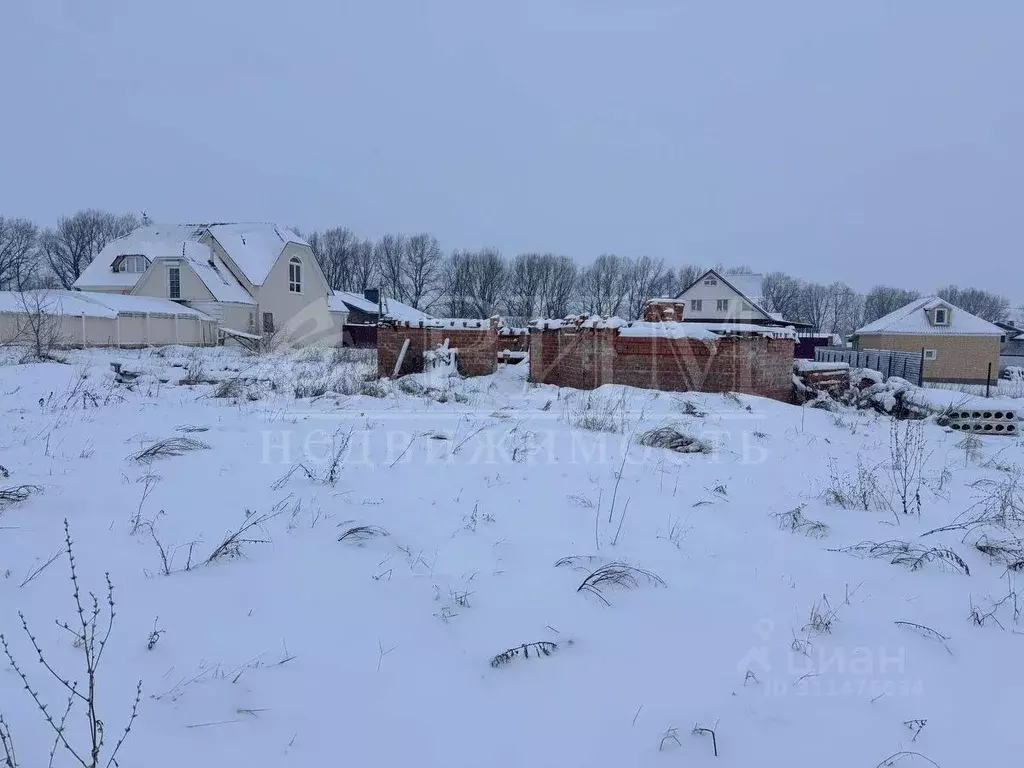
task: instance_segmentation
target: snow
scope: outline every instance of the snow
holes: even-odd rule
[[[698,323],[662,322],[642,322],[638,321],[619,327],[619,335],[623,337],[642,338],[651,338],[655,337],[677,339],[688,338],[706,340],[717,340],[719,336]]]
[[[527,384],[523,365],[424,391],[402,381],[365,383],[373,362],[334,360],[330,349],[254,357],[228,347],[193,351],[173,348],[69,352],[67,364],[0,365],[1,486],[36,485],[40,491],[2,510],[0,617],[11,651],[51,709],[62,710],[68,694],[37,664],[16,612],[24,616],[54,668],[81,680],[81,652],[53,619],[76,620],[63,548],[63,519],[70,524],[81,591],[105,598],[104,571],[115,585],[116,620],[98,675],[100,715],[108,735],[102,765],[128,717],[137,679],[144,685],[139,714],[117,760],[123,766],[245,765],[254,768],[346,764],[361,766],[632,766],[877,766],[900,749],[920,753],[942,766],[1014,765],[1022,749],[1017,703],[1024,681],[1013,601],[1019,575],[976,551],[962,529],[921,535],[951,523],[980,500],[985,483],[1006,483],[1024,464],[1021,441],[990,437],[968,451],[959,435],[927,422],[922,515],[832,506],[825,501],[834,477],[874,470],[888,497],[891,419],[871,413],[800,408],[755,397],[651,392],[610,385],[587,393]],[[53,734],[7,664],[0,700],[23,766],[46,765]],[[891,539],[954,549],[971,569],[969,577],[931,561],[918,570],[838,550]],[[578,589],[590,569],[616,560],[642,567],[664,581],[592,594]],[[630,442],[634,432],[668,424],[714,443],[714,454],[679,454]],[[198,566],[229,530],[275,508],[283,511],[249,536],[239,558]],[[155,440],[187,434],[210,447],[140,465],[128,457]],[[187,368],[201,363],[207,377],[244,383],[237,399],[214,398],[215,385],[179,386]],[[827,524],[824,539],[782,529],[777,516],[800,506],[802,518]],[[490,665],[499,652],[538,641],[559,643],[554,653]],[[328,376],[337,392],[296,400],[293,386]],[[324,481],[334,437],[349,440],[335,484]],[[824,595],[834,616],[826,630],[807,627]],[[355,525],[378,525],[390,535],[337,540]],[[114,382],[110,361],[139,374],[131,390]],[[971,604],[996,616],[980,627],[967,618]],[[81,744],[83,716],[75,709],[69,738]],[[718,758],[708,736],[690,733],[695,725],[715,728]],[[174,573],[163,576],[157,541],[166,549]],[[913,622],[943,634],[944,640],[896,622]],[[557,567],[569,555],[596,559]],[[19,587],[56,552],[57,560]],[[906,723],[928,720],[917,736]],[[615,433],[582,428],[603,423]],[[899,765],[929,765],[911,756]],[[57,766],[73,763],[58,749]]]
[[[197,241],[207,226],[198,224],[170,225],[161,224],[138,227],[127,235],[112,241],[106,245],[76,280],[75,286],[80,288],[113,287],[130,288],[136,284],[144,273],[112,272],[111,266],[115,258],[121,255],[144,255],[152,261],[158,258],[180,255],[183,247]]]
[[[252,297],[219,258],[214,255],[212,249],[203,244],[193,243],[191,248],[184,248],[181,255],[188,263],[197,276],[218,302],[234,303],[252,305],[256,303]]]
[[[801,359],[794,360],[794,368],[797,372],[830,371],[849,370],[849,364],[844,362],[823,362]]]
[[[290,242],[308,246],[306,242],[291,230],[271,223],[232,223],[210,225],[208,230],[251,283],[257,286],[262,285],[277,261],[286,244]]]
[[[577,328],[606,329],[605,328],[617,329],[620,336],[631,337],[691,338],[711,340],[725,335],[736,334],[754,334],[770,338],[788,338],[796,340],[797,336],[793,329],[769,327],[752,324],[724,322],[676,322],[672,321],[660,322],[634,321],[630,322],[617,317],[605,318],[598,315],[569,316],[562,319],[540,319],[532,322],[530,327],[542,330],[553,330]]]
[[[1002,329],[934,296],[927,296],[912,302],[855,331],[857,335],[878,334],[939,335],[1003,335]],[[927,311],[937,306],[945,306],[951,308],[950,325],[932,325],[928,318]]]
[[[52,314],[108,318],[113,318],[123,313],[162,314],[183,317],[197,317],[207,320],[213,320],[203,313],[183,305],[165,299],[109,293],[60,290],[40,291],[42,298],[41,305],[47,313]],[[0,312],[15,313],[23,313],[25,308],[18,292],[0,292]]]
[[[352,292],[335,291],[330,303],[333,311],[346,311],[345,304],[366,313],[376,315],[379,309],[378,304],[370,301],[360,294]],[[429,319],[429,315],[404,303],[384,297],[384,315],[398,321],[416,322]]]

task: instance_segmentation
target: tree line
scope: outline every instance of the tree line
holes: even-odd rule
[[[387,234],[376,240],[362,238],[345,226],[304,234],[333,289],[356,292],[379,286],[386,295],[423,311],[456,317],[487,317],[498,313],[517,318],[560,317],[579,312],[636,319],[648,298],[678,295],[705,271],[705,265],[669,266],[663,258],[603,254],[585,266],[568,256],[547,252],[520,253],[510,258],[493,248],[446,252],[432,234]],[[146,217],[88,209],[60,218],[54,227],[41,227],[27,219],[0,216],[0,290],[21,290],[40,287],[69,288],[107,243],[148,222]],[[863,295],[841,281],[826,284],[803,280],[779,271],[764,275],[761,301],[765,310],[831,333],[847,334],[921,296],[916,290],[879,285]],[[938,296],[965,310],[990,321],[1007,320],[1011,311],[1011,301],[989,291],[950,285],[937,291]],[[751,273],[747,266],[707,265],[726,275]]]

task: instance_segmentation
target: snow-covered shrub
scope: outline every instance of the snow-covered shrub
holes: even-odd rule
[[[620,433],[625,432],[626,410],[626,396],[624,391],[621,396],[611,396],[588,393],[577,393],[567,399],[565,409],[566,421],[574,428],[597,432]]]

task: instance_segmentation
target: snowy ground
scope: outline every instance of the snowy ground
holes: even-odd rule
[[[253,360],[234,350],[73,353],[68,364],[0,365],[0,488],[31,486],[27,500],[0,507],[0,624],[12,655],[58,723],[69,694],[45,671],[17,617],[21,610],[49,666],[85,686],[82,650],[54,618],[77,626],[62,525],[69,522],[80,589],[100,596],[99,636],[106,626],[104,571],[113,581],[116,619],[96,677],[98,714],[106,730],[103,764],[127,723],[138,679],[144,686],[137,718],[117,758],[121,766],[247,765],[464,766],[920,766],[1009,765],[1024,749],[1017,704],[1024,682],[1016,571],[1024,512],[1024,446],[1014,438],[967,438],[934,425],[898,426],[896,439],[925,439],[919,514],[904,515],[892,474],[892,420],[867,412],[830,413],[752,397],[657,393],[612,386],[588,394],[525,382],[525,365],[427,390],[416,376],[397,384],[372,382],[373,362],[353,363],[316,351]],[[22,767],[46,765],[55,734],[5,659],[0,706]],[[636,443],[646,430],[667,425],[712,444],[712,453],[681,453]],[[208,445],[147,463],[132,456],[172,436]],[[78,700],[64,730],[70,745],[89,751],[84,704]],[[597,581],[590,573],[613,562],[633,566],[624,584]],[[142,375],[129,384],[116,384],[110,361]],[[208,565],[224,536],[252,525]],[[59,746],[54,765],[76,764]],[[516,648],[518,655],[492,667],[501,652]],[[909,505],[917,505],[912,466]]]

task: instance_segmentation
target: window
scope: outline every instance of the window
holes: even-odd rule
[[[168,295],[170,299],[181,299],[180,273],[180,267],[170,267],[168,270]]]
[[[248,324],[249,332],[255,333],[257,329],[256,324],[256,313],[250,311],[249,316],[249,320]]]
[[[937,350],[931,349],[933,350],[924,349],[924,360],[929,361],[933,361],[937,360]]]
[[[716,286],[717,284],[717,279],[713,278],[708,278],[704,280],[704,285],[711,286]]]
[[[117,267],[117,271],[121,273],[141,273],[145,272],[149,265],[149,259],[141,255],[127,255],[122,257]]]
[[[269,312],[263,312],[263,333],[274,333],[274,323],[273,314]]]
[[[948,310],[945,308],[936,308],[935,311],[935,325],[948,325]]]
[[[703,301],[699,299],[697,300],[690,300],[690,309],[693,311],[701,311],[703,302]]]
[[[302,269],[301,260],[297,257],[292,257],[289,262],[289,291],[293,293],[302,293],[302,277],[301,273]]]
[[[729,299],[717,299],[717,311],[728,311],[729,307]]]

